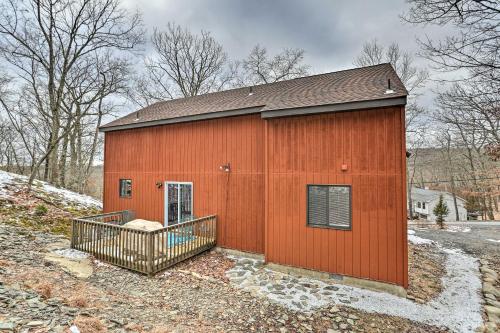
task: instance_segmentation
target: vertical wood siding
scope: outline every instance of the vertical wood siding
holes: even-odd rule
[[[218,245],[239,250],[266,254],[266,261],[397,284],[407,287],[407,252],[404,127],[404,108],[392,108],[262,120],[259,115],[236,117],[112,132],[106,132],[105,155],[104,207],[106,212],[127,209],[136,210],[137,217],[164,222],[164,188],[157,189],[155,183],[159,181],[193,181],[194,211],[195,216],[216,214],[218,218]],[[348,184],[352,186],[352,231],[306,227],[306,184]],[[133,182],[132,198],[118,198],[119,178],[130,178]],[[219,165],[231,163],[230,174],[219,171]],[[347,164],[349,170],[341,171],[341,164]]]
[[[233,118],[228,118],[119,131],[107,132],[105,136],[104,201],[104,212],[132,209],[136,211],[137,217],[162,222],[164,221],[164,188],[158,189],[155,182],[176,181],[193,182],[194,216],[217,215],[218,227],[217,241],[219,246],[263,254],[264,246],[264,124],[259,115]],[[119,178],[132,179],[132,198],[119,198]],[[220,172],[219,166],[230,162],[231,173]]]
[[[398,107],[384,109],[283,118],[268,121],[267,174],[266,185],[268,196],[266,211],[267,220],[266,233],[266,261],[392,283],[407,287],[407,247],[405,187],[404,109]],[[306,227],[306,184],[348,184],[352,186],[352,231]],[[347,164],[349,170],[341,171],[341,164]]]

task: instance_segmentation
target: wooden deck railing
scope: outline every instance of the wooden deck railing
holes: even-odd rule
[[[216,215],[199,218],[153,231],[146,231],[129,228],[121,226],[133,218],[133,213],[125,211],[80,218],[72,220],[72,228],[71,247],[94,255],[98,259],[122,267],[150,275],[158,272],[195,255],[214,247],[216,243]]]

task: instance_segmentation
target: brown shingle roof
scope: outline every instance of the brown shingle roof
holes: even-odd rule
[[[238,110],[244,115],[246,109],[257,108],[251,112],[259,112],[283,110],[316,106],[341,104],[353,102],[373,101],[391,98],[405,97],[407,93],[406,89],[390,64],[377,65],[322,74],[273,83],[254,86],[252,88],[253,94],[249,94],[250,88],[246,87],[156,103],[111,122],[101,127],[104,130],[114,127],[134,124],[134,127],[149,126],[153,122],[183,117],[207,115],[216,112]],[[391,83],[392,94],[386,94],[389,78]],[[139,114],[139,119],[135,120]]]

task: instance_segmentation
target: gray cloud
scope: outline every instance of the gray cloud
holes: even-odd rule
[[[311,65],[314,73],[324,72],[353,67],[352,63],[355,56],[359,53],[364,42],[375,38],[386,45],[396,40],[402,48],[415,54],[419,49],[415,39],[429,34],[435,36],[447,34],[446,30],[428,27],[418,27],[402,22],[400,16],[407,8],[407,4],[401,0],[369,1],[358,0],[344,1],[312,0],[277,0],[273,1],[257,0],[248,1],[222,0],[152,0],[146,1],[126,0],[125,5],[132,9],[138,9],[144,14],[144,21],[150,33],[154,27],[164,27],[168,21],[173,21],[187,27],[192,31],[206,30],[211,32],[216,39],[223,45],[232,59],[240,59],[246,56],[252,47],[258,43],[268,48],[269,52],[276,52],[285,47],[306,49],[306,62]],[[417,62],[423,66],[428,65],[424,59],[417,58]],[[426,93],[426,105],[433,99]]]

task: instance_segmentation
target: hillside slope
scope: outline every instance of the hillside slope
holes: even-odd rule
[[[80,194],[64,189],[57,188],[45,182],[39,181],[35,181],[30,192],[27,191],[27,177],[3,171],[0,171],[0,223],[4,223],[27,227],[63,235],[69,237],[71,224],[70,222],[73,217],[88,215],[100,212],[102,208],[102,202],[89,196]]]

